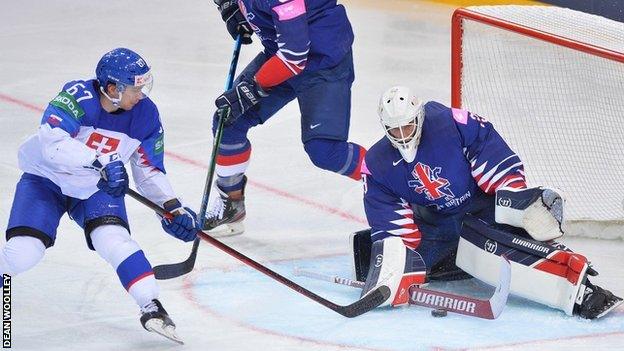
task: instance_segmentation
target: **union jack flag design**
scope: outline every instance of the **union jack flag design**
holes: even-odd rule
[[[414,167],[412,174],[415,179],[409,182],[409,186],[414,188],[415,191],[419,194],[424,193],[428,200],[434,201],[444,196],[447,201],[455,197],[450,188],[450,183],[448,179],[440,177],[441,167],[432,168],[428,165],[418,162]]]

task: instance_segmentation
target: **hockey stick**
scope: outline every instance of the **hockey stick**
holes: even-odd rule
[[[226,115],[229,114],[229,110],[219,114],[218,125],[213,142],[212,154],[206,181],[204,189],[202,201],[198,218],[201,228],[203,228],[206,218],[206,212],[215,171],[216,165],[216,158],[223,132]],[[155,278],[162,280],[175,278],[188,273],[194,268],[200,241],[199,236],[193,243],[192,249],[188,258],[182,262],[160,265],[153,267]],[[231,89],[233,83],[241,47],[241,36],[239,35],[236,40],[232,56],[232,58],[226,83],[225,90]]]
[[[509,261],[503,256],[501,256],[499,283],[494,293],[489,299],[485,300],[450,293],[427,289],[416,285],[411,286],[409,289],[410,296],[409,301],[410,304],[428,307],[485,319],[496,319],[502,312],[506,304],[509,293],[511,274],[511,267]],[[327,275],[295,268],[294,274],[298,276],[302,276],[310,278],[358,288],[362,289],[366,283],[337,276]]]
[[[250,258],[230,247],[200,230],[197,230],[197,236],[249,266],[318,303],[348,318],[356,317],[377,307],[390,297],[390,290],[387,286],[382,286],[374,290],[369,294],[349,305],[339,305],[320,296]],[[162,216],[166,218],[172,218],[172,215],[132,189],[128,189],[128,195],[155,211]]]

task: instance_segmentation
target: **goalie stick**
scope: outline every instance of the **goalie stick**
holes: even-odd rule
[[[224,127],[224,123],[226,119],[225,115],[229,114],[229,109],[225,112],[219,114],[218,126],[215,133],[210,164],[204,189],[202,201],[199,214],[197,219],[203,229],[206,218],[206,213],[215,170],[217,153],[222,137]],[[156,279],[163,280],[175,278],[188,273],[194,268],[195,263],[199,246],[200,239],[198,236],[194,241],[190,255],[186,260],[176,263],[159,265],[152,268]],[[242,42],[240,34],[236,39],[225,87],[226,91],[232,88]]]
[[[197,230],[197,236],[249,266],[292,289],[297,292],[326,307],[346,317],[351,318],[358,316],[371,310],[379,306],[390,297],[390,289],[386,286],[381,286],[362,298],[349,305],[339,305],[322,297],[252,259],[230,247],[200,230]],[[160,207],[132,189],[129,189],[127,194],[136,200],[150,208],[165,218],[172,218],[172,215]]]
[[[485,300],[475,298],[451,293],[433,290],[414,285],[409,288],[409,303],[415,305],[428,307],[485,319],[496,319],[502,312],[506,304],[508,298],[511,278],[511,267],[509,261],[503,256],[501,256],[499,283],[494,293],[489,299]],[[295,267],[294,274],[298,276],[302,276],[310,278],[358,288],[362,289],[366,283],[342,277],[322,274],[305,270]]]

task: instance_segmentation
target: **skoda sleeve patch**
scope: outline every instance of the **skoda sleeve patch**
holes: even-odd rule
[[[82,107],[78,103],[74,97],[65,91],[61,91],[50,103],[50,104],[59,108],[70,114],[74,119],[78,120],[83,117],[85,113]]]

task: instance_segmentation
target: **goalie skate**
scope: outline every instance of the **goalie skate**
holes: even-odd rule
[[[616,308],[623,303],[623,299],[615,295],[609,291],[598,286],[594,285],[587,280],[581,304],[576,306],[575,310],[575,314],[577,314],[581,317],[587,319],[595,319],[600,318]]]
[[[179,338],[175,332],[175,325],[162,305],[157,299],[155,299],[147,305],[141,308],[142,315],[140,319],[142,325],[146,330],[160,335],[179,344],[184,344],[184,342]]]

